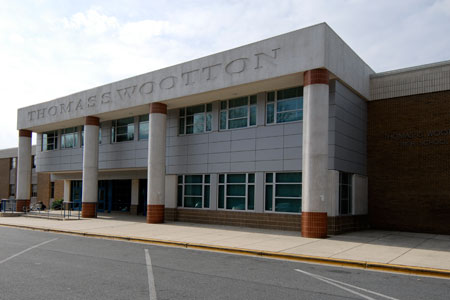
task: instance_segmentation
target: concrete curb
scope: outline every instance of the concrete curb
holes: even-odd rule
[[[4,224],[0,224],[0,226],[43,231],[62,234],[69,234],[95,238],[101,238],[159,245],[219,252],[253,256],[286,260],[332,265],[372,270],[398,273],[422,276],[430,276],[446,278],[450,278],[450,270],[421,267],[400,265],[364,261],[344,259],[339,259],[306,255],[275,252],[232,247],[228,247],[204,244],[196,243],[190,243],[166,240],[141,238],[129,236],[90,233],[81,231],[61,230],[42,227],[38,227],[22,225]]]

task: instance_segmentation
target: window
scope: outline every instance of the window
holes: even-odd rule
[[[42,151],[46,151],[55,150],[57,149],[58,139],[58,135],[57,131],[49,131],[51,132],[46,132],[42,134]]]
[[[81,145],[83,148],[84,144],[84,125],[81,130]],[[99,144],[103,143],[102,142],[101,124],[100,123],[99,130]]]
[[[130,141],[134,140],[134,117],[128,117],[130,118],[119,119],[121,120],[116,120],[112,122],[111,133],[111,142],[114,143],[119,142]]]
[[[300,213],[302,204],[302,175],[299,171],[294,173],[265,173],[265,211]]]
[[[340,214],[351,214],[352,212],[352,174],[348,173],[340,172],[339,175],[339,210]]]
[[[251,174],[219,174],[219,198],[218,207],[219,209],[240,210],[254,210],[254,198],[255,180],[255,176],[252,172]]]
[[[15,184],[10,184],[9,187],[9,194],[10,198],[11,196],[14,197],[16,193],[16,191]]]
[[[10,160],[10,169],[15,169],[17,166],[17,157],[12,157]]]
[[[69,128],[63,129],[61,131],[61,149],[72,148],[73,148],[77,147],[78,143],[78,132],[77,127],[71,127],[73,128]]]
[[[147,114],[145,115],[139,116],[139,140],[148,140],[149,130],[149,115]]]
[[[256,95],[251,95],[253,96],[248,96],[232,99],[225,101],[221,101],[220,114],[220,130],[239,128],[245,127],[252,126],[256,125],[256,109],[257,99]]]
[[[37,197],[37,186],[36,184],[32,184],[31,189],[31,197]]]
[[[266,114],[266,122],[267,124],[288,122],[302,120],[303,118],[303,87],[296,87],[282,90],[269,92],[267,93]]]
[[[31,161],[32,169],[35,169],[36,167],[36,159],[35,155],[33,155]]]
[[[204,104],[200,105],[184,108],[179,109],[179,134],[191,134],[207,132],[212,130],[212,104]]]
[[[56,183],[52,182],[50,184],[50,198],[52,198],[53,200],[54,196],[55,188],[55,184]]]
[[[178,175],[178,193],[177,204],[179,207],[196,208],[209,208],[210,202],[210,175]]]

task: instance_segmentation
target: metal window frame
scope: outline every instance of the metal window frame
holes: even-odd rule
[[[149,139],[149,135],[148,133],[147,138],[141,138],[140,133],[141,135],[141,124],[148,124],[148,128],[150,129],[149,124],[150,126],[149,121],[149,119],[145,121],[141,121],[141,116],[147,116],[145,115],[142,115],[138,116],[138,140],[147,140]]]
[[[125,142],[134,141],[134,134],[135,129],[134,127],[135,121],[135,117],[133,116],[134,117],[130,117],[113,120],[111,126],[111,143],[118,143]],[[133,126],[133,138],[131,139],[127,139],[123,141],[118,142],[117,139],[117,137],[119,136],[118,132],[117,134],[118,128],[127,127],[127,129],[130,124],[134,125]],[[133,118],[133,122],[118,126],[117,123],[120,120],[127,119],[129,118]],[[128,130],[126,134],[120,134],[120,136],[128,136]]]
[[[265,109],[266,107],[265,119],[265,123],[266,125],[285,124],[283,123],[299,122],[303,121],[303,116],[301,120],[297,120],[280,123],[278,123],[278,114],[277,109],[278,105],[278,101],[282,101],[292,99],[297,97],[289,98],[287,98],[279,100],[278,99],[278,91],[286,90],[288,89],[301,87],[304,88],[303,86],[296,86],[292,87],[283,89],[273,90],[266,93],[266,102]],[[274,105],[274,122],[272,123],[267,123],[267,109],[268,105],[273,103]],[[268,95],[270,92],[274,92],[274,101],[272,102],[268,102]],[[301,109],[284,111],[279,113],[293,112],[300,111],[304,112],[303,111],[304,104]],[[302,98],[305,96],[301,96]]]
[[[220,183],[220,180],[218,180],[218,186],[224,186],[224,206],[223,208],[219,208],[219,203],[217,203],[217,209],[219,210],[230,211],[253,211],[256,209],[249,210],[248,207],[249,198],[248,195],[248,186],[254,186],[254,194],[257,194],[256,193],[255,188],[256,190],[256,175],[253,183],[249,183],[249,175],[251,174],[255,175],[255,173],[220,173],[218,178],[220,178],[220,175],[224,175],[224,183]],[[227,197],[232,198],[240,198],[244,197],[245,199],[245,210],[239,210],[227,209]],[[238,185],[245,185],[245,196],[228,196],[227,194],[227,186],[228,184],[233,185],[233,184]],[[244,174],[246,175],[245,179],[245,183],[228,183],[228,175],[242,175]],[[218,194],[220,190],[221,189],[218,189]],[[255,200],[255,195],[254,196],[254,202]]]
[[[208,114],[210,114],[211,115],[211,119],[212,121],[212,109],[211,107],[211,111],[207,111],[208,107],[209,104],[213,105],[211,104],[213,103],[204,103],[206,104],[202,104],[185,107],[179,109],[179,113],[183,108],[184,112],[184,116],[180,116],[180,113],[178,114],[179,122],[183,122],[184,126],[183,128],[185,132],[181,133],[180,130],[180,124],[178,124],[178,134],[180,135],[184,135],[201,134],[207,132],[211,132],[212,130],[212,123],[211,125],[211,129],[207,131],[207,124]],[[201,115],[199,114],[204,114],[203,131],[201,132],[196,133],[192,132],[193,133],[187,133],[187,117],[190,116]],[[187,108],[192,107],[199,106],[201,105],[205,106],[204,107],[204,112],[190,115],[187,115]],[[195,122],[194,122],[192,126],[194,126]]]
[[[258,114],[257,101],[255,104],[251,104],[251,99],[249,99],[253,96],[257,97],[256,93],[255,94],[245,96],[239,97],[236,98],[242,98],[246,97],[247,99],[247,116],[245,117],[247,120],[246,126],[235,128],[229,128],[229,121],[232,120],[237,120],[244,119],[244,117],[238,118],[229,118],[229,101],[235,99],[235,98],[220,101],[219,108],[219,131],[232,130],[236,129],[252,127],[256,127],[258,122],[257,120],[258,118]],[[256,107],[256,121],[254,125],[250,125],[251,111],[251,107]],[[221,129],[220,126],[221,116],[221,112],[226,112],[226,115],[225,128]],[[226,102],[226,108],[222,110],[221,104],[222,102]]]
[[[302,173],[301,171],[299,172],[265,172],[264,175],[264,212],[273,213],[278,213],[297,214],[301,214],[301,210],[300,212],[279,212],[275,210],[275,208],[276,198],[289,199],[299,200],[302,201],[303,197],[302,198],[303,195],[300,196],[300,198],[296,197],[276,197],[276,184],[277,186],[276,178],[276,174]],[[266,202],[266,186],[268,186],[269,185],[273,186],[272,187],[272,210],[266,210],[265,204]],[[290,185],[299,185],[302,187],[303,183],[302,181],[294,183],[295,182],[279,182],[279,184]],[[272,174],[273,178],[272,182],[270,183],[266,182],[266,174]]]
[[[72,127],[61,129],[61,142],[60,149],[71,149],[76,148],[78,147],[76,141],[78,141],[75,136],[78,136],[79,138],[79,134],[78,127],[76,126],[74,127]],[[68,147],[63,144],[63,140],[65,140],[65,137],[71,135],[72,135],[74,143],[73,144],[71,147]],[[64,132],[68,129],[74,129],[74,132],[66,133]]]
[[[177,187],[181,186],[182,187],[181,191],[182,193],[181,197],[182,201],[182,205],[180,206],[179,207],[177,202],[177,207],[181,208],[194,209],[210,209],[211,205],[211,178],[210,174],[182,174],[184,175],[180,175],[176,176],[178,181],[178,176],[182,176],[182,183],[177,183]],[[184,190],[186,184],[185,179],[186,176],[198,176],[201,175],[202,177],[202,183],[190,183],[187,185],[201,185],[202,187],[202,196],[201,194],[202,202],[202,206],[201,208],[191,207],[185,207],[185,195],[186,197]],[[209,202],[209,207],[205,207],[205,186],[209,186],[210,187],[209,191],[210,191],[209,199],[210,203]],[[206,184],[206,176],[210,176],[210,182]],[[192,195],[188,195],[188,197],[190,196]],[[178,194],[178,189],[177,192]]]
[[[42,133],[41,148],[42,151],[53,151],[58,149],[58,130],[52,130],[54,131],[50,131]],[[48,135],[49,133],[53,133],[53,135],[49,139]],[[44,150],[44,139],[46,139],[46,147]],[[49,144],[50,145],[53,145],[53,149],[48,149]],[[50,143],[48,142],[49,140],[50,139],[53,141]],[[44,135],[47,135],[47,138],[44,138]]]
[[[339,175],[339,202],[338,200],[339,207],[338,209],[339,215],[352,215],[353,213],[353,181],[352,183],[354,173],[345,172],[341,172],[340,170]],[[342,202],[341,195],[341,188],[345,186],[348,190],[348,199],[346,199],[348,202],[348,212],[346,213],[341,213],[341,206],[342,208],[341,200]],[[345,175],[349,176],[349,183],[345,184],[342,183],[342,175]]]

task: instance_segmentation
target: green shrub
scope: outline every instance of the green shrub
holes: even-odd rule
[[[57,199],[59,200],[55,200],[52,202],[51,209],[58,210],[62,209],[62,207],[63,199]]]

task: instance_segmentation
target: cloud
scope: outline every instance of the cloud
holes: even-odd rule
[[[68,19],[66,18],[62,19],[63,24],[66,29],[70,29],[83,30],[85,34],[92,35],[96,35],[103,34],[109,30],[115,30],[118,26],[118,22],[116,18],[105,15],[93,8],[84,13],[80,12],[75,14]]]
[[[316,1],[288,0],[269,1],[243,0],[148,1],[128,0],[125,6],[123,1],[109,0],[79,1],[0,1],[0,79],[2,83],[2,111],[0,139],[0,148],[17,146],[16,116],[18,108],[64,96],[79,91],[197,58],[325,21],[376,71],[381,71],[449,59],[450,39],[445,38],[450,27],[450,0],[409,0],[387,1],[338,0]]]

